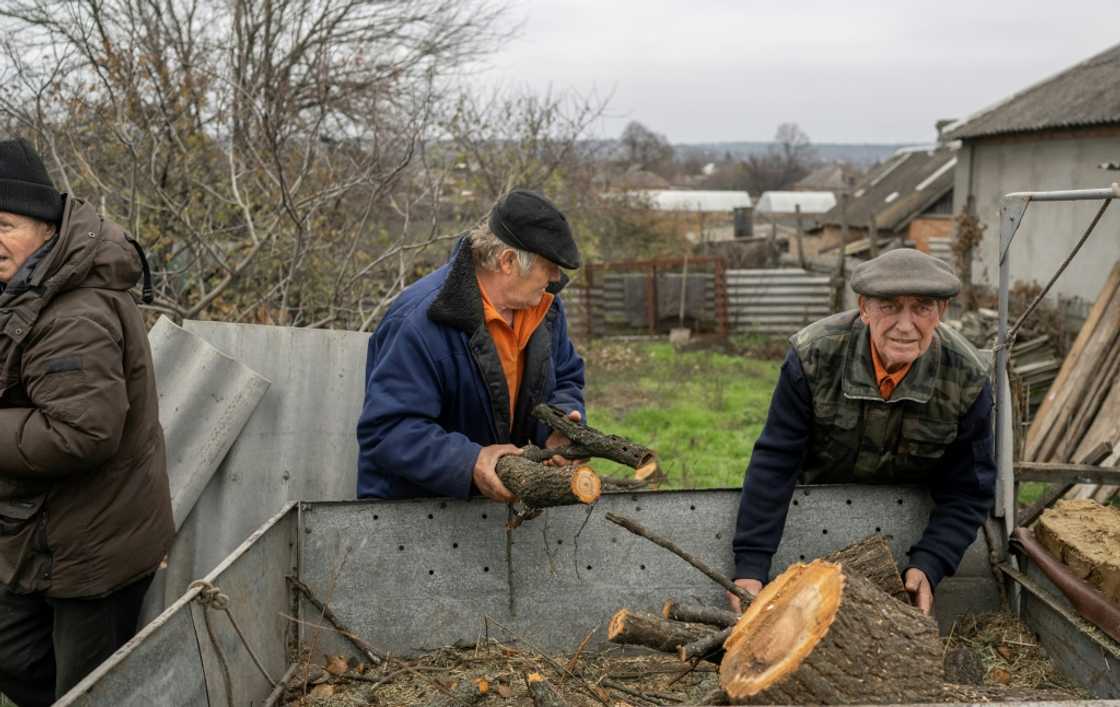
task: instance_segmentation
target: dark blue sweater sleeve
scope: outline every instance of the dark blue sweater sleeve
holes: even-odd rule
[[[810,390],[796,353],[792,348],[785,358],[770,405],[767,420],[761,435],[755,443],[744,482],[733,546],[735,561],[735,577],[768,581],[771,559],[780,543],[790,502],[802,463],[809,436],[812,414]]]
[[[942,469],[931,482],[930,491],[936,505],[927,527],[919,541],[909,551],[909,566],[922,570],[934,588],[945,577],[954,574],[966,550],[976,538],[978,530],[994,501],[996,470],[994,455],[992,418],[993,398],[990,384],[985,384],[977,399],[959,423],[958,436],[946,452]]]

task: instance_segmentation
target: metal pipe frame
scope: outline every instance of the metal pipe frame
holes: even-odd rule
[[[1103,201],[1102,209],[1089,226],[1078,245],[1042,291],[1048,291],[1080,246],[1092,233],[1105,206],[1112,200],[1120,199],[1120,183],[1113,183],[1109,188],[1034,192],[1016,192],[1005,195],[1001,201],[999,255],[999,311],[996,356],[996,366],[993,377],[996,394],[996,449],[999,483],[997,509],[1003,507],[1005,542],[1015,527],[1015,476],[1010,421],[1010,383],[1007,369],[1009,357],[1008,315],[1010,276],[1010,247],[1030,204],[1034,202]]]

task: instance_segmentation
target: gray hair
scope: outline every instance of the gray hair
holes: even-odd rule
[[[477,266],[490,271],[499,271],[499,257],[506,249],[511,250],[515,253],[521,275],[526,276],[532,268],[535,257],[533,253],[511,246],[497,238],[491,231],[487,223],[483,222],[470,233],[469,237],[473,258]]]

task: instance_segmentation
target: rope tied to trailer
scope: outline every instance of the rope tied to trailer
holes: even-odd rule
[[[244,648],[262,675],[271,686],[275,687],[277,683],[270,675],[246,638],[230,609],[230,598],[217,585],[205,580],[197,580],[191,583],[190,588],[200,590],[195,600],[204,607],[203,617],[208,636],[216,654],[222,671],[228,707],[233,707],[232,681],[227,659],[221,645],[215,636],[210,617],[210,610],[219,611],[225,614]]]

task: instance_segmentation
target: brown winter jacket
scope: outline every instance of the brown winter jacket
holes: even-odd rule
[[[143,319],[129,291],[141,274],[141,257],[118,225],[102,220],[90,204],[68,197],[56,244],[35,267],[27,290],[0,292],[0,582],[17,592],[41,592],[59,598],[102,596],[157,569],[174,535],[164,446],[152,360]]]

